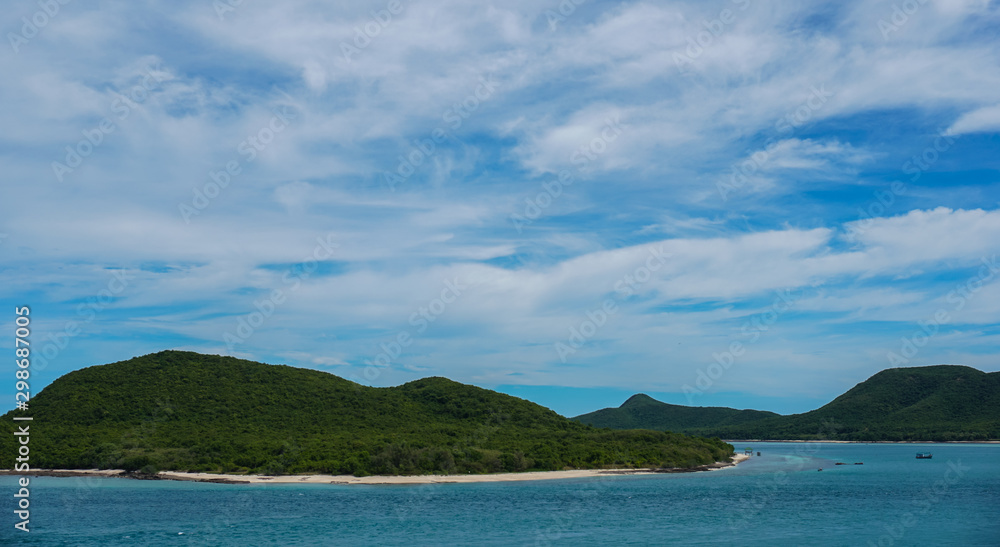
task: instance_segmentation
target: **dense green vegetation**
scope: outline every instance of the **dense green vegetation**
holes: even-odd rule
[[[578,416],[572,419],[600,428],[623,429],[648,429],[664,431],[678,431],[697,428],[737,425],[769,417],[778,417],[776,413],[752,410],[739,410],[722,407],[692,407],[663,403],[643,394],[635,394],[617,408],[609,408]]]
[[[756,412],[714,408],[682,407],[660,403],[645,396],[639,405],[624,404],[620,409],[608,409],[574,418],[586,423],[614,428],[645,428],[714,436],[730,439],[817,439],[875,441],[923,440],[928,441],[989,440],[1000,439],[1000,372],[986,373],[966,366],[941,365],[921,367],[888,369],[878,373],[819,409],[800,414],[786,416],[774,415],[743,420],[753,415],[736,413]]]
[[[11,468],[16,448],[12,415],[31,414],[31,467],[36,468],[123,468],[129,470],[177,470],[215,472],[375,474],[468,473],[613,467],[690,467],[730,458],[733,447],[721,441],[662,432],[600,430],[565,418],[548,409],[525,400],[439,378],[428,378],[391,388],[369,388],[323,372],[187,352],[167,351],[116,363],[77,370],[58,379],[29,401],[30,412],[11,411],[0,423],[0,453]]]

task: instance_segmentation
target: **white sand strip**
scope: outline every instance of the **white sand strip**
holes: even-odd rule
[[[614,475],[643,475],[670,472],[685,472],[679,469],[669,471],[648,469],[585,469],[575,470],[487,474],[447,475],[372,476],[358,477],[347,475],[243,475],[163,471],[158,474],[158,478],[172,480],[226,483],[259,484],[271,483],[276,484],[366,484],[370,485],[502,482],[584,478]],[[27,473],[16,473],[0,470],[0,474],[6,474],[48,476],[102,476],[107,477],[124,476],[123,470],[45,470],[37,469]],[[742,454],[736,454],[731,463],[722,462],[698,468],[696,470],[714,470],[733,466],[749,457]]]

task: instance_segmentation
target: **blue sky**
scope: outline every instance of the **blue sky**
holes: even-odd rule
[[[758,408],[786,413],[810,411],[885,367],[953,363],[1000,371],[1000,262],[1000,3],[983,0],[883,2],[507,2],[421,1],[230,3],[202,1],[17,2],[0,17],[7,43],[0,54],[3,133],[0,137],[0,294],[12,334],[15,305],[32,308],[33,391],[72,370],[168,349],[191,350],[319,369],[370,385],[387,386],[435,375],[516,394],[570,415],[619,404],[637,391],[674,403]],[[13,367],[0,393],[13,406]]]

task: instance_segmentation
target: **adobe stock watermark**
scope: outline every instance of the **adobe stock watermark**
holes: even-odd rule
[[[872,194],[874,198],[865,208],[860,206],[858,220],[849,224],[846,239],[852,243],[857,241],[858,237],[868,230],[874,222],[875,218],[882,216],[894,205],[898,197],[905,193],[906,187],[904,183],[896,181],[891,184],[888,191],[876,191]],[[949,150],[956,141],[957,137],[946,135],[944,131],[940,131],[932,143],[903,163],[901,167],[902,172],[911,176],[910,183],[915,182],[936,163],[943,153]]]
[[[816,112],[820,111],[826,104],[828,100],[834,96],[834,92],[830,92],[825,89],[825,84],[821,84],[819,87],[811,86],[808,98],[776,121],[774,125],[775,130],[781,133],[790,133],[806,124],[812,120]]]
[[[885,532],[876,540],[868,540],[867,545],[871,547],[891,547],[903,538],[906,532],[918,523],[920,517],[928,515],[954,485],[958,484],[969,471],[974,468],[963,466],[960,460],[954,462],[949,460],[942,478],[937,480],[931,485],[923,489],[918,497],[911,502],[915,509],[903,513],[896,523],[883,525]]]
[[[725,351],[712,354],[713,362],[704,368],[698,367],[694,386],[683,384],[682,390],[687,399],[688,405],[693,405],[695,395],[702,395],[708,390],[731,369],[737,359],[745,354],[747,347],[758,342],[763,335],[769,331],[782,315],[791,309],[802,296],[801,289],[795,295],[792,289],[776,290],[777,296],[767,310],[753,316],[742,325],[740,331],[741,336],[748,338],[745,342],[740,340],[731,340]]]
[[[69,4],[73,0],[37,0],[36,4],[39,6],[40,10],[36,11],[29,17],[22,17],[22,25],[19,33],[9,32],[7,36],[10,43],[11,47],[15,54],[19,52],[22,46],[27,44],[41,32],[61,11],[61,7]]]
[[[941,154],[949,150],[956,141],[958,136],[947,135],[942,129],[938,134],[932,143],[922,150],[920,154],[915,154],[901,166],[901,170],[906,174],[911,175],[910,182],[915,182],[921,178],[922,174],[930,169],[938,160]]]
[[[422,165],[437,153],[438,147],[452,136],[448,131],[458,131],[467,119],[492,97],[500,84],[489,77],[479,76],[477,85],[472,92],[459,102],[453,103],[442,115],[442,119],[445,124],[434,129],[429,136],[412,141],[412,147],[408,153],[397,156],[398,162],[395,172],[383,171],[383,179],[391,191],[395,193],[398,185],[405,183],[417,170]]]
[[[154,402],[156,406],[153,410],[152,416],[144,417],[140,423],[124,432],[116,442],[108,443],[115,446],[116,450],[120,450],[121,446],[127,444],[134,446],[142,443],[156,433],[159,423],[169,420],[171,415],[176,411],[176,407],[169,402],[156,398]],[[72,477],[72,488],[60,488],[63,512],[86,512],[91,505],[94,489],[107,484],[103,477],[95,476]],[[102,463],[110,467],[118,467],[121,462],[119,457],[119,461],[86,462],[94,467],[101,467]],[[70,481],[69,476],[65,480]]]
[[[701,22],[705,29],[700,31],[693,37],[687,37],[687,46],[683,53],[674,52],[672,58],[679,71],[683,74],[689,74],[696,60],[722,36],[729,26],[733,25],[737,21],[736,13],[728,8],[723,8],[716,18]],[[751,5],[751,0],[731,0],[731,3],[737,5],[742,13]]]
[[[568,169],[562,169],[554,180],[541,183],[542,191],[532,197],[525,197],[523,211],[511,213],[509,217],[514,227],[519,234],[523,232],[524,227],[531,224],[564,193],[564,188],[572,185],[575,181],[574,175]],[[589,165],[607,151],[612,143],[616,141],[623,132],[619,116],[607,118],[595,137],[572,152],[569,158],[570,162],[576,166],[578,172],[582,172]]]
[[[941,307],[935,311],[931,317],[917,322],[920,328],[908,336],[902,337],[898,353],[894,351],[887,352],[886,356],[890,366],[902,366],[908,364],[932,338],[940,332],[941,327],[949,323],[952,319],[948,309]],[[995,253],[992,258],[980,257],[983,265],[979,267],[976,273],[964,282],[957,285],[946,297],[946,302],[951,305],[951,312],[958,312],[965,308],[969,300],[1000,273],[1000,264]]]
[[[723,201],[727,201],[730,194],[747,186],[751,182],[749,178],[761,171],[770,160],[775,149],[780,143],[779,139],[786,139],[791,137],[795,130],[803,126],[812,120],[817,112],[821,110],[835,94],[825,89],[825,83],[818,86],[811,86],[808,98],[796,107],[777,119],[774,125],[776,131],[783,134],[768,138],[761,149],[751,154],[748,159],[732,164],[729,183],[721,181],[716,184],[717,189]]]
[[[198,216],[231,184],[233,180],[243,172],[246,166],[253,163],[257,158],[297,117],[291,107],[284,105],[273,110],[271,118],[253,134],[249,135],[236,146],[238,157],[227,162],[222,169],[208,171],[209,181],[200,186],[192,189],[193,196],[189,202],[178,202],[178,210],[185,223],[190,224],[193,217]],[[246,158],[241,164],[240,157]]]
[[[458,277],[443,280],[444,287],[440,292],[439,297],[430,300],[426,306],[421,306],[409,316],[408,323],[416,329],[412,334],[408,329],[401,329],[389,342],[379,342],[379,351],[372,360],[364,360],[365,366],[363,372],[364,377],[369,381],[374,381],[381,375],[381,371],[390,367],[392,363],[402,355],[404,350],[413,344],[416,335],[420,335],[427,331],[431,324],[441,317],[445,312],[470,286],[460,281]],[[356,376],[352,375],[348,377],[357,383]]]
[[[618,302],[613,298],[607,298],[595,309],[586,311],[586,318],[577,326],[571,326],[569,330],[570,334],[566,341],[558,341],[554,343],[554,348],[562,363],[567,363],[568,358],[584,347],[619,309]],[[663,268],[667,261],[673,254],[664,252],[662,245],[658,248],[650,246],[649,251],[649,256],[645,259],[644,263],[614,282],[612,286],[616,294],[623,300],[635,294],[640,286],[652,279],[654,273]]]
[[[823,449],[823,443],[802,443],[797,445],[793,453],[795,457],[791,466],[777,470],[770,474],[770,479],[766,481],[761,477],[756,479],[754,487],[750,488],[745,503],[741,503],[732,511],[727,512],[729,529],[736,531],[754,523],[760,514],[769,510],[768,506],[781,495],[781,491],[787,486],[789,473],[794,472],[799,472],[806,469],[806,464],[813,462],[813,457]],[[816,439],[833,439],[842,426],[833,420],[825,419],[821,424],[816,434]]]
[[[889,190],[877,190],[873,192],[873,200],[865,207],[859,207],[858,220],[850,222],[847,227],[846,239],[853,243],[871,227],[877,217],[883,216],[896,202],[897,198],[905,193],[906,187],[902,182],[896,181],[890,184]]]
[[[910,19],[928,0],[905,0],[899,4],[892,4],[892,10],[888,21],[880,18],[877,23],[877,26],[882,35],[884,42],[888,41],[891,33],[897,32],[908,23]]]
[[[394,16],[399,15],[403,10],[403,4],[398,0],[389,0],[384,9],[370,11],[371,18],[364,25],[353,27],[355,34],[352,45],[344,41],[340,42],[340,49],[345,60],[349,63],[353,61],[352,56],[360,54],[362,50],[366,48],[392,23]]]
[[[582,145],[572,152],[569,159],[572,164],[576,166],[578,171],[583,171],[588,165],[606,152],[611,144],[622,134],[620,115],[612,117],[606,119],[604,124],[599,131],[599,135],[594,137],[587,143]]]
[[[244,0],[213,0],[212,6],[216,14],[220,21],[224,21],[227,14],[235,11],[244,4]]]
[[[599,307],[586,312],[586,319],[577,326],[570,327],[570,334],[566,342],[559,341],[554,344],[554,348],[562,363],[567,363],[567,359],[574,354],[596,335],[600,328],[604,326],[610,317],[617,313],[619,308],[617,303],[612,297],[603,301]]]
[[[552,33],[557,29],[559,24],[563,23],[576,12],[577,7],[583,4],[587,0],[561,0],[555,9],[548,9],[543,13],[546,17],[549,28]]]
[[[266,298],[259,300],[254,300],[253,305],[254,310],[238,318],[235,328],[224,333],[223,340],[226,344],[228,351],[233,352],[239,344],[243,343],[253,335],[276,311],[283,304],[287,301],[288,294],[298,290],[302,283],[318,270],[320,262],[329,260],[340,245],[334,241],[334,234],[330,233],[325,238],[321,236],[316,238],[317,243],[310,256],[283,272],[281,280],[287,291],[279,288],[273,289]]]
[[[72,173],[105,142],[106,138],[118,128],[114,119],[105,116],[95,127],[81,131],[84,138],[80,140],[74,145],[68,145],[64,148],[66,153],[63,161],[51,161],[51,168],[58,182],[63,182],[66,175]],[[132,87],[124,93],[116,93],[114,99],[111,103],[111,110],[119,122],[123,121],[128,118],[132,111],[149,98],[152,92],[157,89],[162,82],[169,79],[165,72],[148,67],[140,83]]]
[[[43,370],[65,350],[73,338],[83,333],[82,327],[94,321],[98,315],[114,303],[136,278],[138,270],[119,269],[112,272],[112,276],[96,294],[87,298],[75,308],[77,319],[67,321],[61,330],[54,333],[49,333],[42,342],[36,342],[36,351],[32,352],[34,358],[33,367],[37,370]]]
[[[534,545],[538,547],[553,545],[553,541],[562,545],[571,545],[578,541],[578,535],[573,532],[579,531],[579,518],[589,518],[593,500],[601,498],[609,487],[621,484],[614,477],[603,477],[584,481],[578,484],[573,490],[573,494],[579,498],[576,503],[569,503],[565,510],[550,512],[549,516],[554,522],[536,532]],[[623,464],[630,459],[629,451],[618,448],[612,448],[613,455],[610,463],[614,465]]]

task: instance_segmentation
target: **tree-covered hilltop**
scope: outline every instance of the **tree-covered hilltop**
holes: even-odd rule
[[[58,379],[29,401],[29,411],[10,411],[2,421],[0,449],[7,467],[12,467],[17,448],[12,416],[30,415],[31,468],[126,468],[214,472],[373,474],[472,473],[614,467],[692,467],[730,458],[733,447],[721,441],[662,432],[598,430],[568,419],[529,401],[441,378],[427,378],[391,388],[369,388],[320,371],[186,352],[166,351],[116,363],[76,370]]]
[[[691,407],[660,402],[645,394],[635,394],[617,408],[608,408],[575,417],[574,420],[600,428],[623,429],[636,429],[640,428],[664,431],[679,431],[697,428],[737,425],[779,415],[772,412],[749,410],[740,410],[723,407]]]
[[[872,441],[968,441],[1000,439],[1000,372],[986,373],[967,366],[939,365],[933,366],[888,369],[880,372],[818,409],[800,414],[786,416],[774,415],[739,421],[751,414],[735,415],[733,409],[678,407],[650,399],[636,411],[627,404],[612,414],[605,410],[573,418],[588,423],[615,428],[644,428],[674,431],[733,439],[818,439]]]
[[[967,366],[939,365],[933,366],[888,369],[880,372],[818,409],[801,414],[771,418],[738,426],[700,429],[715,431],[730,438],[759,438],[763,435],[776,439],[813,439],[822,438],[868,441],[916,440],[940,441],[1000,439],[1000,373],[986,373]]]

